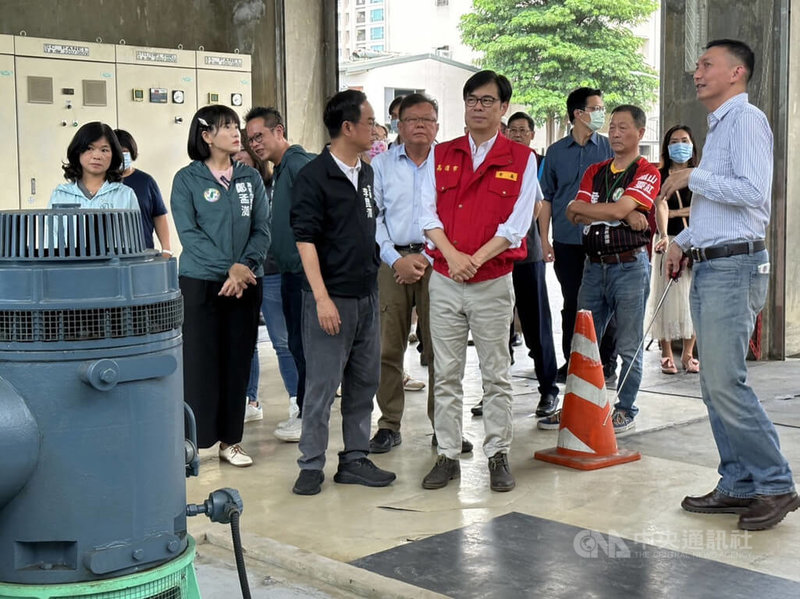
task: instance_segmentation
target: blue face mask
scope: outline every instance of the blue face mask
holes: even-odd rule
[[[390,132],[393,133],[397,133],[398,131],[398,124],[399,120],[394,118],[393,117],[390,121]]]
[[[127,170],[128,169],[132,166],[132,162],[131,155],[129,152],[123,152],[123,170]]]
[[[671,160],[679,164],[687,163],[693,154],[693,145],[690,143],[673,143],[668,146],[668,153]]]

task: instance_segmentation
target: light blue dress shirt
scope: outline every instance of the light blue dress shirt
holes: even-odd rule
[[[694,247],[704,248],[739,241],[764,240],[770,216],[773,167],[773,136],[765,114],[748,102],[748,94],[742,93],[729,99],[708,116],[709,130],[703,150],[702,160],[689,177],[689,187],[693,193],[688,227],[676,236],[675,241],[684,250]]]
[[[376,240],[379,245],[381,259],[390,267],[401,255],[394,246],[404,246],[412,244],[422,244],[424,240],[420,223],[421,195],[427,179],[426,166],[428,162],[433,163],[433,146],[427,157],[418,167],[407,155],[404,144],[394,145],[387,151],[377,155],[371,163],[374,173],[374,194],[378,212],[376,223]]]

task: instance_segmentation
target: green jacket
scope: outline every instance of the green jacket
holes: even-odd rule
[[[192,278],[224,282],[230,267],[236,262],[249,266],[256,276],[263,276],[263,262],[270,244],[269,223],[269,207],[262,178],[256,170],[242,163],[234,162],[232,180],[227,190],[216,180],[206,165],[200,161],[194,161],[176,173],[173,181],[171,197],[171,210],[182,247],[179,263],[179,275]]]
[[[297,173],[316,156],[307,152],[299,145],[291,145],[286,151],[281,160],[275,168],[273,173],[272,204],[271,243],[270,252],[282,273],[303,273],[301,260],[296,245],[296,241],[290,223],[290,213],[292,201],[292,191]]]

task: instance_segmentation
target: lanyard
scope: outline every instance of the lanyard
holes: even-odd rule
[[[627,166],[625,170],[617,174],[610,186],[609,185],[609,172],[610,174],[613,163],[613,159],[609,164],[605,172],[605,181],[606,201],[615,201],[619,198],[613,198],[614,191],[632,166],[636,165],[641,157],[637,155],[637,158]]]

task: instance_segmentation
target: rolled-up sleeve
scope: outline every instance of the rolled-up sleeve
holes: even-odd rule
[[[425,232],[434,229],[444,229],[443,224],[439,218],[436,205],[437,203],[437,198],[435,178],[435,158],[429,157],[426,166],[420,194],[420,227],[424,236]],[[432,249],[436,246],[428,239],[428,246]]]
[[[537,163],[535,154],[531,153],[524,172],[520,193],[509,218],[498,226],[495,236],[502,237],[510,241],[510,248],[520,247],[522,240],[526,238],[532,221],[535,203],[543,200],[543,198],[537,175]]]

